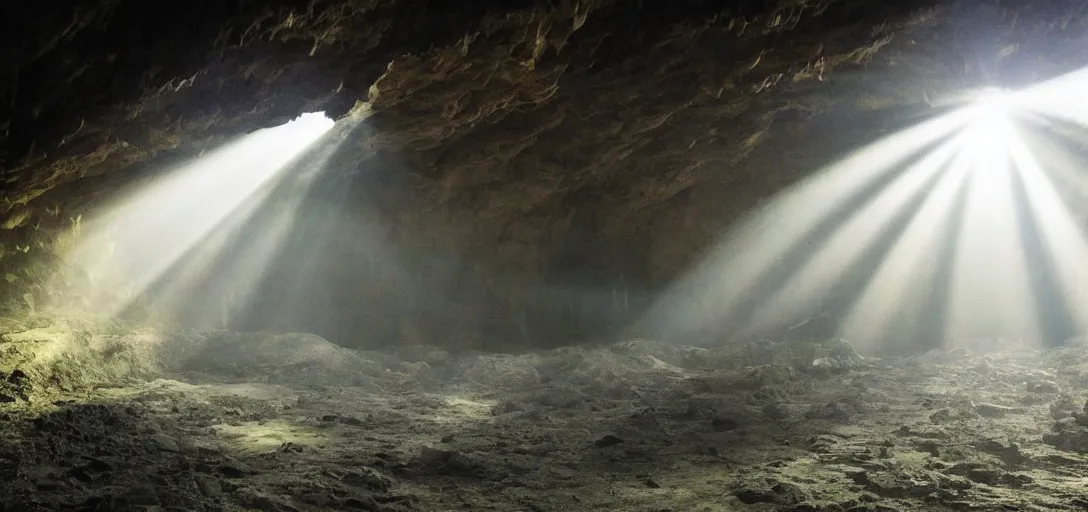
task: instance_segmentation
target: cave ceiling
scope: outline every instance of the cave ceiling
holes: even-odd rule
[[[351,166],[368,177],[358,199],[385,216],[386,229],[404,243],[459,254],[496,274],[554,275],[596,268],[660,283],[676,274],[734,218],[835,155],[940,110],[940,99],[985,86],[1023,84],[1076,69],[1085,63],[1086,4],[1065,0],[975,2],[830,0],[709,1],[599,0],[456,2],[369,0],[139,2],[131,0],[10,2],[0,24],[0,169],[4,185],[0,203],[9,275],[38,234],[62,229],[122,182],[257,128],[272,126],[309,111],[366,117],[365,128],[351,135]]]

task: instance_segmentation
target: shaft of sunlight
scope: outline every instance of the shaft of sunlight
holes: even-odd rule
[[[205,296],[203,311],[189,321],[203,327],[228,327],[235,313],[250,303],[271,263],[282,251],[284,242],[295,225],[296,216],[317,178],[326,168],[331,157],[340,149],[340,145],[331,141],[334,137],[326,136],[320,144],[316,144],[292,165],[287,173],[255,192],[216,228],[184,258],[184,264],[174,265],[151,298],[155,311],[180,311],[188,307],[195,296]],[[338,132],[347,132],[357,121],[348,118],[333,128]],[[209,287],[209,278],[215,280]]]
[[[282,171],[335,124],[322,113],[303,115],[281,126],[256,131],[180,166],[107,207],[102,213],[86,223],[73,248],[65,258],[67,264],[82,271],[86,277],[84,293],[93,312],[109,315],[118,314],[175,264],[279,177]]]
[[[971,167],[962,225],[955,250],[945,338],[950,342],[958,343],[1005,339],[1038,340],[1040,332],[1033,306],[1034,293],[1028,281],[1029,269],[1023,249],[1025,241],[1021,235],[1016,214],[1017,201],[1013,189],[1015,174],[1019,171],[1012,164],[1006,149],[1016,138],[1010,118],[989,116],[968,128],[969,142],[964,151],[969,155]]]
[[[807,179],[770,201],[742,223],[695,269],[684,277],[652,305],[643,322],[648,330],[661,337],[721,336],[724,326],[750,318],[753,289],[774,288],[773,283],[788,278],[780,267],[813,243],[822,241],[825,231],[832,229],[837,217],[848,216],[852,210],[864,204],[868,195],[878,191],[882,182],[917,155],[953,134],[972,117],[969,112],[957,111],[896,133],[858,151]]]
[[[944,292],[939,288],[944,240],[951,234],[955,235],[956,209],[971,167],[969,157],[961,152],[957,155],[937,185],[927,197],[901,236],[890,249],[871,279],[847,312],[841,324],[839,333],[844,339],[854,340],[859,349],[869,351],[884,339],[887,332],[904,327],[895,322],[898,316],[905,314],[920,319],[925,318],[935,294]]]
[[[1084,91],[1088,90],[1088,69],[1082,69],[1030,87],[1018,93],[1018,107],[1034,112],[1051,119],[1077,124],[1083,127],[1088,125],[1088,102],[1084,101]]]
[[[1077,333],[1088,333],[1088,290],[1084,286],[1088,281],[1088,241],[1084,237],[1083,226],[1079,226],[1075,216],[1059,193],[1052,179],[1044,170],[1023,139],[1014,139],[1009,147],[1011,158],[1019,172],[1027,205],[1034,217],[1046,259],[1043,263],[1055,272],[1054,281],[1070,315],[1073,329]],[[1048,155],[1052,166],[1068,165],[1070,158],[1056,148],[1045,146],[1045,140],[1038,143],[1043,154]]]
[[[1088,103],[1081,98],[1088,86],[1088,69],[1017,91],[987,89],[953,112],[879,140],[785,191],[733,228],[716,250],[660,298],[643,321],[659,335],[712,342],[726,336],[742,339],[803,335],[789,332],[822,315],[833,318],[831,331],[872,352],[894,345],[1034,346],[1059,343],[1088,331],[1088,245],[1083,224],[1088,221],[1088,181],[1083,171],[1083,147],[1088,141]]]
[[[911,214],[912,204],[927,190],[955,156],[960,144],[958,138],[953,138],[902,171],[889,183],[841,223],[816,252],[811,255],[793,277],[762,305],[753,320],[741,330],[742,336],[750,336],[787,319],[818,314],[822,308],[821,303],[835,286],[858,271],[866,253],[873,250],[883,232],[893,224],[898,216]]]

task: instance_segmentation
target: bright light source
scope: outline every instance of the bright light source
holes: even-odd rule
[[[212,233],[254,209],[252,203],[262,201],[272,184],[283,178],[283,171],[297,165],[301,155],[335,125],[322,112],[303,115],[281,126],[253,132],[178,168],[109,207],[102,214],[81,225],[73,248],[66,256],[67,263],[84,273],[86,290],[75,290],[84,297],[84,306],[103,314],[115,314],[121,311],[179,261],[190,256],[194,249],[208,243]]]
[[[283,127],[295,130],[299,133],[304,134],[308,133],[319,136],[333,127],[334,121],[326,116],[324,112],[315,112],[313,113],[305,113],[283,125]]]
[[[983,90],[967,109],[974,114],[973,124],[984,125],[988,123],[1000,123],[1013,113],[1017,97],[1011,92],[1001,89],[991,88]]]
[[[981,105],[988,109],[1004,110],[1011,106],[1013,99],[1013,93],[1004,89],[994,88],[987,88],[980,92],[979,96],[975,101],[976,105]]]

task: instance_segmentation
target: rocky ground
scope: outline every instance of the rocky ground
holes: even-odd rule
[[[0,389],[0,510],[153,510],[578,511],[582,510],[699,511],[1088,510],[1088,349],[1078,346],[1045,353],[1024,351],[985,355],[957,349],[894,360],[862,359],[843,342],[766,342],[711,351],[643,341],[515,355],[457,354],[417,346],[390,353],[348,351],[315,336],[225,333],[75,332],[41,325],[4,335],[0,347],[4,384]],[[93,355],[42,355],[40,348],[74,341],[93,348]],[[84,370],[83,385],[64,376]]]

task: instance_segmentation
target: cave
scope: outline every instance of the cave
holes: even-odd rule
[[[1088,510],[1088,175],[1088,7],[1074,0],[483,1],[371,0],[44,0],[6,4],[0,23],[0,511],[794,511]]]

